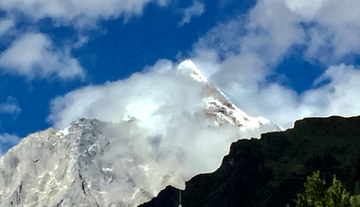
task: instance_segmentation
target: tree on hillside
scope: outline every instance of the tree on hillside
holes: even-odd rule
[[[297,207],[350,207],[356,205],[351,205],[349,193],[344,189],[340,181],[334,176],[332,185],[326,189],[326,185],[325,181],[320,178],[320,173],[321,172],[317,171],[312,174],[314,175],[307,177],[307,181],[304,185],[306,191],[297,195],[296,204]]]

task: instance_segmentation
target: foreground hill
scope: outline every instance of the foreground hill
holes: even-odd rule
[[[307,118],[303,120],[296,121],[294,128],[281,132],[274,132],[263,134],[260,139],[240,140],[232,144],[229,154],[224,157],[221,167],[213,173],[197,175],[186,183],[186,188],[182,193],[182,205],[188,207],[213,207],[266,206],[270,207],[287,205],[294,206],[294,199],[297,193],[304,189],[302,184],[306,181],[306,177],[316,170],[320,170],[324,179],[330,183],[334,174],[342,181],[348,191],[352,192],[360,186],[360,117],[343,118],[334,116],[327,118]],[[175,206],[179,205],[179,190],[169,186],[150,202],[142,205],[142,207],[152,207]]]

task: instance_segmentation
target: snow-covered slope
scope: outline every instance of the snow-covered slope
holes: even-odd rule
[[[190,77],[201,85],[202,85],[202,98],[201,96],[202,103],[199,103],[203,109],[204,114],[213,121],[213,126],[220,126],[230,124],[238,127],[239,130],[242,135],[258,136],[257,130],[263,132],[265,131],[280,130],[278,126],[272,123],[268,120],[262,117],[251,117],[234,105],[228,97],[219,89],[211,84],[191,60],[185,60],[176,68],[183,74]],[[128,114],[126,114],[123,121],[145,120],[151,116],[149,114],[158,109],[157,105],[150,102],[138,102],[132,103],[126,107]],[[248,131],[255,130],[255,134],[244,134],[244,132]]]
[[[182,189],[186,180],[199,173],[215,170],[220,164],[221,159],[226,153],[231,142],[248,135],[271,130],[277,130],[277,126],[263,118],[255,118],[249,116],[238,108],[218,89],[210,84],[191,61],[185,61],[178,66],[178,72],[189,76],[200,84],[202,89],[199,106],[196,112],[182,112],[184,119],[176,122],[152,115],[151,111],[159,107],[149,102],[140,102],[132,103],[126,107],[128,114],[117,123],[110,123],[92,119],[79,119],[63,130],[51,129],[29,135],[0,159],[0,207],[17,206],[120,206],[136,206],[152,198],[169,184]],[[158,118],[162,120],[148,120]]]
[[[185,74],[187,74],[204,85],[204,89],[203,106],[208,117],[214,120],[214,124],[218,125],[231,124],[239,127],[240,131],[252,130],[261,127],[267,127],[271,130],[279,130],[279,128],[268,120],[262,117],[252,117],[248,115],[233,104],[227,96],[220,90],[216,87],[210,84],[208,81],[201,73],[194,63],[190,60],[186,60],[179,65],[177,68]]]

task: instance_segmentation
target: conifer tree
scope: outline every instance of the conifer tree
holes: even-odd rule
[[[319,171],[315,171],[312,176],[307,178],[307,182],[304,184],[305,190],[305,192],[297,195],[296,206],[299,207],[324,207],[324,200],[326,191],[325,186],[325,181],[321,180],[319,175]]]
[[[325,181],[320,178],[320,171],[315,171],[312,176],[307,178],[307,182],[304,184],[305,192],[297,195],[296,203],[296,207],[349,207],[356,206],[357,199],[352,197],[352,201],[350,205],[350,198],[349,194],[343,187],[340,181],[334,176],[332,185],[326,189],[326,185]]]
[[[351,206],[350,203],[349,199],[350,199],[349,193],[342,187],[342,183],[337,179],[336,178],[334,174],[333,181],[332,186],[331,186],[326,190],[325,201],[325,206],[328,207],[336,206],[337,207],[344,207]]]

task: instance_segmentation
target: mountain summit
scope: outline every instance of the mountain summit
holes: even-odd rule
[[[264,118],[260,117],[252,117],[248,115],[237,107],[231,101],[221,90],[214,86],[210,84],[206,78],[202,75],[200,71],[196,66],[191,60],[186,60],[179,65],[177,69],[184,73],[189,75],[194,79],[198,81],[204,85],[203,101],[203,105],[205,110],[206,115],[213,120],[216,125],[231,124],[239,127],[243,131],[250,130],[258,128],[262,126],[269,125],[270,130],[275,128],[279,130],[279,128],[268,120]]]
[[[160,107],[150,100],[131,103],[125,109],[126,113],[123,118],[117,123],[104,122],[99,120],[83,118],[73,122],[67,128],[60,130],[51,128],[44,131],[32,134],[22,140],[19,144],[8,151],[0,160],[0,207],[18,206],[138,206],[154,197],[168,185],[184,189],[186,180],[199,173],[214,171],[220,164],[221,158],[227,153],[230,143],[250,134],[257,135],[261,132],[278,130],[276,126],[264,118],[257,118],[251,117],[239,109],[218,89],[210,84],[191,61],[187,60],[180,64],[176,70],[170,72],[185,74],[184,80],[193,85],[199,93],[179,94],[169,94],[173,96],[184,96],[181,100],[186,104],[187,96],[199,95],[191,100],[200,100],[193,106],[189,106],[184,110],[177,110],[175,115],[167,113],[174,106],[170,103],[162,102]]]
[[[267,131],[280,130],[280,128],[263,117],[251,117],[234,105],[228,97],[219,89],[216,86],[212,85],[191,60],[185,60],[177,66],[177,70],[186,77],[190,77],[197,82],[198,85],[201,85],[200,103],[196,103],[203,109],[204,115],[212,121],[214,126],[220,126],[229,124],[237,127],[242,133],[260,129],[260,131]],[[151,102],[142,101],[129,104],[126,108],[129,113],[125,115],[123,120],[125,121],[144,120],[148,118],[151,111],[157,110],[159,107]],[[259,133],[256,132],[250,136],[258,136]]]

